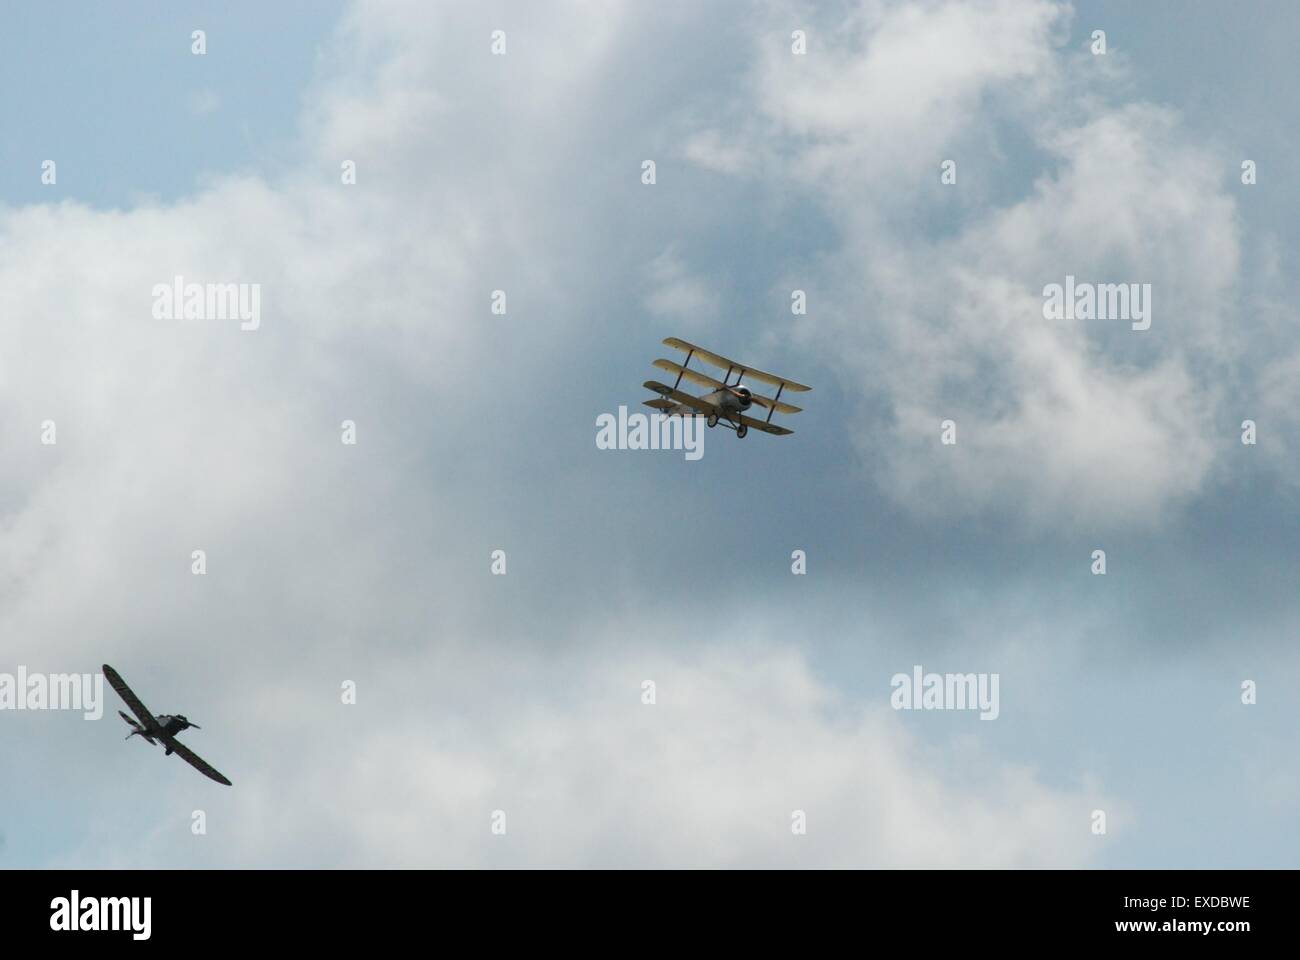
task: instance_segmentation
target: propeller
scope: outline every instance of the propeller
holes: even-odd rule
[[[752,392],[746,387],[736,385],[728,386],[728,390],[741,401],[742,409],[748,409],[752,404]]]

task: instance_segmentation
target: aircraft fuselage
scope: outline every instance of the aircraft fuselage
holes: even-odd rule
[[[748,388],[738,384],[725,388],[716,390],[700,396],[700,400],[717,408],[719,415],[730,418],[747,410],[752,404]],[[698,412],[685,404],[678,404],[667,412],[687,416],[694,415]]]
[[[128,737],[139,735],[149,743],[155,745],[161,737],[173,737],[177,734],[197,725],[191,723],[182,715],[159,715],[154,718],[155,723],[147,728],[129,717],[125,713],[121,713],[122,718],[133,728]],[[168,754],[172,753],[172,749],[164,743]]]
[[[190,725],[183,716],[159,715],[156,719],[163,733],[169,736],[173,736],[187,729]]]

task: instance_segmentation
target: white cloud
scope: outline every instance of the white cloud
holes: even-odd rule
[[[221,97],[216,91],[209,88],[203,88],[192,93],[188,99],[188,106],[192,113],[202,116],[216,112],[221,106]]]
[[[692,275],[683,259],[671,248],[665,250],[647,265],[647,283],[651,288],[645,298],[646,308],[655,315],[681,321],[689,327],[698,327],[715,318],[720,308],[720,297],[716,288],[701,277]]]
[[[985,121],[984,99],[996,92],[1032,99],[1048,96],[1057,84],[1056,45],[1069,10],[1048,0],[992,0],[974,3],[901,4],[865,3],[853,6],[841,21],[826,17],[823,27],[809,29],[809,53],[792,56],[787,43],[765,42],[753,95],[764,112],[779,128],[799,139],[793,170],[802,178],[848,197],[863,197],[889,183],[915,183],[918,176],[929,177],[939,158],[938,152],[960,133]],[[769,20],[774,35],[779,23],[799,22],[794,12],[783,11]]]
[[[3,607],[0,626],[18,659],[65,668],[114,660],[151,704],[209,699],[201,752],[237,782],[232,794],[212,799],[214,843],[168,833],[135,804],[151,842],[102,821],[76,861],[182,863],[207,856],[228,863],[734,865],[1076,865],[1090,861],[1089,791],[1060,789],[970,743],[927,748],[896,714],[840,700],[787,648],[756,649],[738,638],[696,657],[595,658],[513,650],[502,638],[484,560],[461,549],[498,514],[488,494],[472,504],[448,475],[487,463],[512,491],[530,468],[499,432],[519,408],[508,382],[533,401],[582,321],[598,238],[573,229],[574,189],[602,114],[592,104],[644,27],[628,7],[576,6],[572,17],[529,11],[513,22],[508,59],[487,56],[491,18],[471,9],[431,17],[425,5],[358,4],[340,36],[354,57],[323,87],[305,125],[307,162],[274,180],[230,178],[178,203],[99,213],[73,203],[5,212],[0,220],[0,315],[18,319],[0,328]],[[846,285],[839,319],[815,330],[828,356],[889,393],[900,438],[929,430],[948,397],[938,367],[987,364],[1010,397],[998,416],[958,392],[972,474],[947,478],[904,441],[883,456],[881,479],[896,493],[963,490],[975,505],[1019,497],[1036,509],[1139,509],[1194,486],[1206,467],[1178,417],[1203,415],[1208,403],[1175,357],[1134,372],[1095,361],[1081,333],[1042,327],[998,341],[1035,270],[995,271],[997,255],[1032,254],[1007,237],[1017,216],[1058,240],[1043,224],[1095,169],[1072,160],[1074,173],[946,246],[873,235],[876,214],[844,207]],[[760,91],[772,117],[813,142],[796,165],[835,202],[881,188],[885,174],[975,122],[981,86],[1050,75],[1054,8],[1039,2],[886,14],[875,55],[839,48],[787,88],[774,80]],[[255,334],[221,321],[154,321],[149,291],[174,277],[262,284],[264,321]],[[648,309],[687,322],[717,315],[720,294],[669,247],[650,265]],[[1153,216],[1202,214],[1140,165],[1124,197],[1159,199]],[[186,810],[201,783],[176,763],[161,808]],[[1227,284],[1208,239],[1195,248],[1210,291]],[[510,293],[512,325],[492,324],[487,297],[499,285]],[[98,756],[99,730],[79,745],[85,763],[122,771],[122,756]],[[142,751],[121,799],[161,776]],[[336,703],[339,677],[366,675],[356,709]],[[501,806],[512,818],[508,847],[487,833],[487,813]],[[938,80],[893,96],[918,61],[938,69]],[[1064,429],[1067,439],[1044,472],[1029,455]],[[693,153],[738,170],[737,155],[706,139]],[[1094,441],[1099,426],[1124,431],[1124,461]],[[660,680],[660,704],[643,708],[636,687],[649,674]],[[342,419],[359,421],[360,450],[338,444]],[[582,182],[579,193],[597,208],[615,187]],[[808,811],[809,837],[790,836],[790,810]],[[1078,151],[1119,149],[1124,126]],[[193,548],[209,552],[206,579],[188,573]],[[58,421],[57,447],[37,443],[44,418]],[[952,47],[971,34],[994,37],[983,52]],[[624,624],[573,641],[590,652]],[[339,163],[357,160],[358,184],[339,184]],[[1107,229],[1119,238],[1144,227],[1140,218]],[[465,53],[462,32],[482,38],[482,55]],[[1153,411],[1154,422],[1123,420],[1131,408]],[[687,634],[690,623],[668,622],[658,635]]]
[[[1235,202],[1224,190],[1228,161],[1181,130],[1176,113],[1141,103],[1109,107],[1078,76],[1091,68],[1087,58],[1061,52],[1068,9],[1038,0],[1003,0],[984,4],[866,5],[840,38],[814,39],[806,59],[770,49],[752,91],[780,132],[765,161],[799,179],[833,219],[841,235],[809,297],[818,305],[797,335],[806,348],[833,359],[853,394],[873,396],[885,413],[867,417],[856,439],[863,458],[888,494],[918,512],[936,515],[995,512],[1038,525],[1157,523],[1201,493],[1216,464],[1220,389],[1206,371],[1234,357],[1232,319],[1240,253]],[[1151,283],[1154,327],[1142,334],[1117,321],[1044,321],[1041,289],[1069,274],[1088,281]],[[966,190],[989,157],[975,146],[995,122],[1019,128],[1042,152],[1049,167],[1017,200],[963,209],[943,201]],[[958,185],[939,185],[939,162],[958,159]],[[958,423],[957,447],[940,446],[940,423],[947,418]],[[943,222],[938,237],[919,223]]]
[[[754,154],[743,143],[732,143],[725,141],[719,131],[710,129],[699,132],[689,137],[682,148],[686,158],[706,169],[729,174],[740,174],[752,172],[756,161]]]
[[[490,654],[456,666],[451,652],[405,664],[401,676],[360,683],[358,706],[345,707],[291,678],[279,678],[264,704],[248,703],[235,713],[238,737],[247,744],[235,795],[212,816],[221,841],[203,852],[214,865],[498,866],[799,867],[1062,867],[1088,864],[1101,847],[1088,830],[1088,814],[1099,799],[1086,787],[1046,787],[1026,768],[991,757],[972,735],[935,748],[905,729],[916,717],[890,711],[884,677],[865,707],[825,689],[796,653],[728,640],[694,656],[650,654],[504,662]],[[92,862],[138,859],[161,866],[192,855],[193,838],[176,831],[131,854],[120,841],[83,852]],[[491,812],[506,812],[507,835],[489,833]],[[640,702],[642,679],[658,684],[655,705]],[[807,814],[807,835],[791,834],[794,810]],[[328,852],[315,848],[322,831],[333,838]],[[181,780],[177,792],[187,796],[194,784]]]

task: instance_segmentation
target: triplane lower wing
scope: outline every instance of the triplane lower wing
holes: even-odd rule
[[[765,420],[758,420],[742,414],[738,418],[740,422],[740,426],[751,427],[765,433],[777,436],[791,435],[793,431],[780,425],[771,423]]]
[[[706,416],[710,428],[724,420],[742,439],[751,427],[772,435],[790,435],[793,431],[770,422],[774,413],[792,414],[801,412],[801,408],[780,400],[783,391],[806,392],[812,388],[807,385],[748,366],[674,337],[668,337],[662,343],[687,354],[683,364],[662,358],[654,361],[654,366],[677,376],[671,387],[657,381],[647,381],[644,386],[659,394],[658,398],[645,401],[646,405],[670,414]],[[694,356],[726,372],[721,380],[688,366]],[[742,377],[778,388],[774,397],[769,397],[755,392],[742,384]],[[710,392],[699,396],[693,396],[679,389],[683,380],[705,388]],[[767,410],[767,417],[761,421],[743,413],[755,404]]]
[[[660,409],[668,409],[681,404],[691,408],[700,414],[706,415],[714,412],[713,406],[702,399],[655,381],[646,381],[643,386],[660,394],[666,400],[653,400],[645,402]]]

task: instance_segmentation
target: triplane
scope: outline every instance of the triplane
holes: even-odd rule
[[[811,390],[809,386],[749,367],[674,337],[668,337],[662,343],[688,354],[683,365],[663,358],[653,361],[655,367],[677,375],[672,387],[656,381],[646,381],[644,386],[659,394],[659,398],[643,401],[649,406],[671,415],[704,415],[710,429],[723,421],[742,439],[750,427],[777,436],[790,435],[793,431],[770,422],[775,411],[785,414],[801,413],[801,408],[779,400],[783,391],[804,392]],[[687,366],[694,356],[726,372],[721,381]],[[768,397],[754,392],[742,383],[742,377],[778,388],[775,397]],[[679,390],[682,379],[710,389],[708,393],[697,397]],[[768,410],[765,420],[754,419],[744,414],[754,403]],[[730,382],[733,372],[736,376],[735,383]]]

